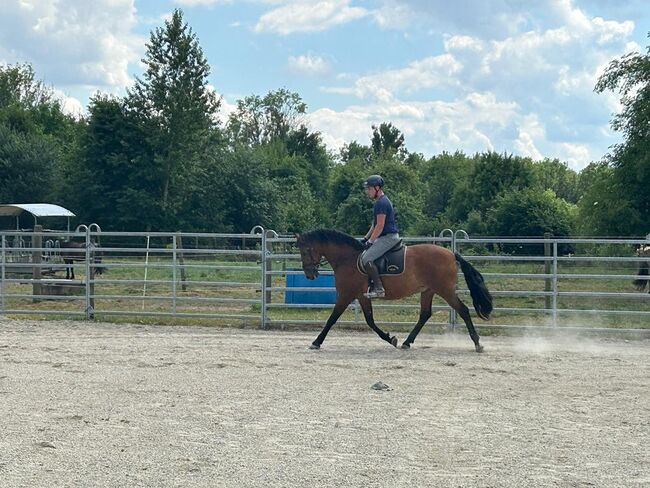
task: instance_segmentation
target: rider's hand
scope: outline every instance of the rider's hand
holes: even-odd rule
[[[370,248],[372,246],[373,242],[369,240],[367,240],[363,243],[364,249],[365,250],[366,250]]]

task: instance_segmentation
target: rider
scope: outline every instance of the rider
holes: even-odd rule
[[[380,175],[371,175],[364,181],[363,185],[368,196],[375,201],[373,209],[374,216],[372,225],[362,240],[366,249],[361,256],[361,261],[372,282],[372,289],[364,295],[369,298],[380,298],[385,296],[385,291],[374,261],[379,258],[399,242],[398,230],[393,205],[383,191],[384,181]]]

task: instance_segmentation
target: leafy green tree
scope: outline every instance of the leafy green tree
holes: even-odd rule
[[[183,20],[182,12],[177,9],[163,27],[155,29],[152,33],[143,62],[146,67],[143,79],[137,79],[134,88],[128,92],[127,105],[142,129],[152,153],[153,163],[147,162],[145,166],[150,172],[149,180],[155,184],[153,190],[166,227],[177,226],[182,223],[182,217],[189,209],[189,201],[199,185],[205,169],[201,166],[217,125],[217,117],[220,101],[208,85],[209,66],[195,34]]]
[[[221,184],[213,188],[217,196],[224,199],[222,207],[223,219],[231,227],[233,232],[248,232],[256,225],[261,225],[267,228],[273,228],[280,219],[278,210],[279,202],[279,193],[276,183],[271,177],[269,169],[270,165],[265,152],[255,148],[243,147],[238,147],[237,150],[229,150],[224,152],[220,165],[222,170],[221,177]]]
[[[123,99],[98,94],[91,99],[88,109],[89,117],[81,140],[82,148],[77,162],[71,169],[68,179],[68,199],[78,211],[81,221],[99,223],[103,229],[120,230],[139,230],[165,227],[165,223],[161,218],[160,202],[158,190],[158,181],[150,176],[155,172],[153,152],[147,141],[147,135],[133,113],[129,111]]]
[[[17,132],[0,123],[0,202],[7,203],[33,203],[50,201],[53,191],[54,171],[58,164],[59,151],[54,143],[50,140],[37,134]]]
[[[502,192],[519,190],[531,187],[534,182],[534,174],[531,159],[493,152],[487,152],[476,156],[473,170],[468,179],[456,187],[445,215],[451,223],[460,223],[464,221],[472,209],[484,213],[493,206],[495,200]]]
[[[620,233],[627,234],[646,235],[650,228],[650,68],[650,45],[644,54],[633,52],[611,62],[595,86],[596,92],[600,93],[606,90],[619,91],[621,96],[622,111],[614,116],[611,127],[623,134],[624,142],[616,145],[605,160],[614,168],[611,183],[613,192],[617,193],[620,206],[628,210],[625,220],[619,222]]]
[[[344,144],[340,151],[339,157],[342,162],[346,163],[354,159],[356,159],[368,163],[371,161],[373,153],[371,148],[367,146],[361,144],[356,141],[349,142],[351,143]]]
[[[48,201],[61,203],[65,194],[61,189],[66,168],[78,150],[78,134],[82,123],[70,116],[63,113],[61,102],[55,96],[52,90],[36,79],[34,71],[29,64],[0,66],[0,201],[24,203],[39,201]]]
[[[424,195],[423,212],[426,218],[432,219],[440,216],[448,207],[454,194],[464,181],[468,180],[474,169],[474,160],[468,157],[463,153],[458,151],[453,154],[444,152],[421,164],[418,170],[418,176],[424,185],[423,189]]]
[[[405,150],[404,143],[404,135],[395,127],[390,123],[383,122],[378,126],[373,125],[372,128],[373,132],[371,140],[371,146],[375,155],[379,156],[387,153],[392,155],[403,154]]]
[[[641,226],[638,212],[631,206],[629,201],[620,197],[620,192],[617,185],[613,185],[615,168],[604,162],[590,164],[582,170],[579,176],[579,186],[583,188],[581,197],[578,203],[577,233],[581,235],[602,236],[618,236],[627,234],[631,226]]]
[[[290,133],[300,129],[306,112],[306,105],[298,94],[284,89],[279,89],[268,93],[263,97],[252,95],[238,101],[236,110],[230,114],[227,126],[227,132],[232,142],[253,146],[268,143],[274,140],[286,141]]]
[[[43,105],[51,104],[56,102],[51,89],[47,88],[42,81],[36,79],[35,73],[31,65],[27,64],[20,64],[16,65],[0,65],[0,107],[5,108],[13,105],[17,105],[25,109],[37,108]]]
[[[578,186],[578,174],[567,166],[567,164],[556,159],[546,159],[534,163],[532,167],[535,175],[536,183],[540,188],[553,190],[558,197],[562,198],[571,203],[576,203],[579,197]]]
[[[575,220],[575,206],[556,196],[552,190],[541,190],[533,188],[526,188],[519,190],[504,192],[496,199],[494,207],[488,212],[491,228],[494,229],[496,235],[511,236],[527,236],[536,237],[548,232],[555,236],[567,236],[571,235]]]

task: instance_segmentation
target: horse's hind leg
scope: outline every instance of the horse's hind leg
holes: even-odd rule
[[[424,325],[431,316],[432,314],[431,310],[434,293],[430,290],[426,290],[421,295],[421,307],[419,319],[412,331],[402,345],[402,349],[409,349],[411,344],[412,344]]]
[[[479,336],[474,327],[468,307],[464,304],[456,294],[454,290],[447,296],[441,295],[452,308],[457,311],[465,323],[471,338],[474,343],[476,352],[483,352],[483,346],[479,344]]]
[[[397,347],[397,338],[394,336],[391,337],[389,333],[383,331],[376,325],[374,320],[371,300],[363,296],[358,299],[361,307],[364,314],[364,318],[371,329],[376,332],[379,337],[393,345],[395,347]]]

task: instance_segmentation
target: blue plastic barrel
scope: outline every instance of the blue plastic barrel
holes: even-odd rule
[[[321,291],[318,289],[327,288],[333,288],[335,285],[334,275],[320,275],[314,280],[308,280],[304,274],[288,274],[286,277],[286,287],[291,288],[295,287],[300,288],[314,288],[314,291],[290,290],[285,290],[285,304],[334,304],[336,301],[336,290]],[[293,271],[299,271],[295,268]]]

